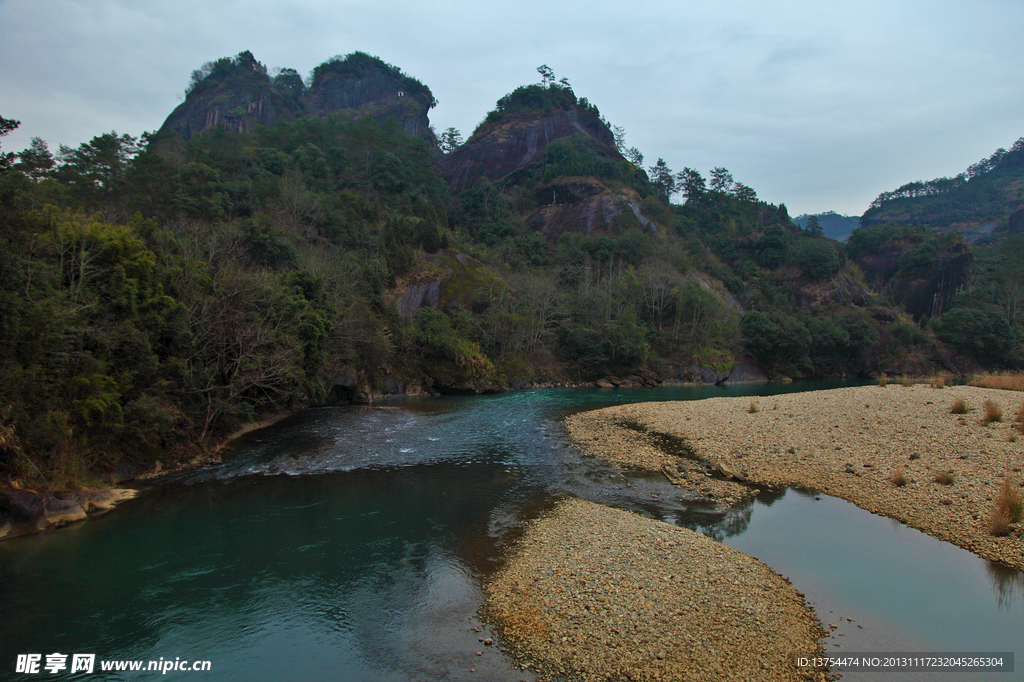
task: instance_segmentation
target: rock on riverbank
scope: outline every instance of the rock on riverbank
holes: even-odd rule
[[[135,497],[139,491],[132,489],[104,489],[88,491],[51,493],[6,489],[0,489],[0,540],[57,528],[73,523],[85,520],[89,517],[108,511],[121,502]]]
[[[530,526],[506,565],[488,585],[485,615],[498,625],[506,646],[518,660],[536,668],[543,679],[563,675],[584,681],[623,680],[697,681],[729,679],[786,680],[824,679],[823,673],[797,668],[796,657],[815,655],[824,632],[799,592],[761,562],[698,533],[627,512],[576,499],[568,499]]]
[[[700,485],[732,486],[733,491],[745,488],[736,483],[708,478],[701,472],[686,471],[697,464],[657,446],[656,438],[668,435],[684,445],[688,454],[718,469],[718,464],[757,485],[800,485],[845,499],[872,512],[885,515],[986,558],[1024,569],[1024,530],[1019,522],[1008,536],[994,537],[987,528],[992,505],[1005,476],[1019,486],[1024,468],[1024,441],[1010,422],[1024,399],[1023,393],[958,385],[941,390],[922,385],[889,384],[751,398],[714,398],[698,401],[625,405],[575,415],[566,420],[569,430],[587,453],[619,463],[667,472],[674,483],[698,490]],[[1000,407],[1005,415],[1003,422],[984,423],[982,406],[987,399]],[[950,413],[956,400],[964,400],[970,411],[961,415]],[[903,486],[893,483],[897,471],[903,475]],[[725,491],[719,499],[742,493]],[[673,478],[672,467],[684,470]]]

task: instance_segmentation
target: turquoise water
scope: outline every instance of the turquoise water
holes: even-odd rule
[[[533,680],[480,640],[493,634],[477,618],[483,579],[497,564],[521,523],[563,495],[576,495],[703,531],[765,561],[806,593],[825,622],[842,623],[826,646],[838,651],[1024,650],[1024,583],[1019,572],[1002,570],[962,550],[836,500],[791,490],[767,495],[741,509],[724,510],[690,500],[661,477],[620,470],[580,456],[568,444],[559,420],[572,411],[635,400],[676,400],[794,390],[797,386],[740,386],[634,390],[567,389],[520,392],[495,396],[400,400],[382,406],[318,408],[245,438],[225,465],[174,477],[107,515],[61,532],[0,543],[0,679],[58,678],[63,675],[14,675],[18,653],[95,653],[98,660],[210,660],[210,672],[166,674],[208,680]],[[142,679],[146,672],[95,673],[82,679]],[[863,674],[848,674],[846,680],[873,679]]]

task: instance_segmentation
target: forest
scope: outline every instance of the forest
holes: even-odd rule
[[[743,362],[755,364],[767,378],[866,377],[885,372],[934,371],[938,355],[979,367],[1021,364],[1021,236],[975,252],[978,273],[947,312],[919,324],[882,280],[873,290],[856,259],[867,251],[900,246],[898,272],[927,268],[949,243],[891,225],[855,231],[846,247],[792,221],[785,206],[766,203],[725,169],[672,171],[662,158],[645,169],[641,152],[624,146],[625,131],[608,123],[595,106],[542,66],[540,83],[519,87],[500,99],[468,141],[451,128],[439,146],[405,132],[395,118],[304,116],[238,131],[212,126],[186,140],[167,129],[135,137],[111,131],[53,154],[38,137],[22,152],[0,152],[0,479],[61,489],[97,480],[126,462],[189,459],[252,420],[314,405],[391,393],[496,391],[539,385],[588,383],[609,377],[681,380],[708,374],[723,378]],[[570,112],[596,133],[567,135],[549,143],[535,162],[501,178],[481,177],[454,195],[438,161],[476,143],[493,127],[522,125],[557,112]],[[190,97],[248,69],[300,100],[304,82],[287,69],[270,79],[264,66],[245,52],[193,72]],[[592,196],[606,200],[608,224],[592,233],[569,226],[538,230],[538,217]],[[325,61],[310,78],[357,78],[376,70],[430,93],[426,86],[375,58],[357,53]],[[20,123],[0,118],[0,136]]]

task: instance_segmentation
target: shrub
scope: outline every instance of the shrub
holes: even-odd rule
[[[807,277],[813,280],[823,280],[832,277],[839,269],[840,265],[838,253],[830,241],[823,239],[802,239],[793,247],[793,259]]]
[[[943,485],[952,485],[955,481],[955,477],[953,471],[944,471],[946,472],[941,472],[935,475],[933,479],[934,482]]]
[[[960,415],[965,414],[970,410],[965,400],[961,399],[957,399],[953,404],[950,411],[951,414],[958,414]]]
[[[1016,372],[1003,372],[1001,373],[991,373],[973,377],[969,383],[974,386],[1019,391],[1024,391],[1024,373]]]
[[[1001,422],[1003,418],[1003,414],[1001,408],[994,401],[987,399],[983,402],[984,414],[982,421],[987,424],[994,422]]]
[[[1012,529],[1012,521],[1007,512],[999,507],[993,507],[989,519],[989,530],[992,535],[997,536],[1004,536],[1009,534]]]
[[[890,481],[897,487],[902,487],[907,485],[908,481],[905,475],[903,468],[898,468],[893,471]]]
[[[884,388],[887,384],[887,378],[884,374],[879,377],[878,385]]]
[[[759,412],[759,408],[756,399],[751,399],[748,410],[751,414]]]
[[[1024,434],[1024,402],[1019,407],[1016,413],[1015,418],[1015,425],[1018,431]]]
[[[1007,474],[1004,479],[995,498],[989,520],[990,532],[994,535],[1007,535],[1012,530],[1010,525],[1021,519],[1024,514],[1024,496],[1021,492],[1020,488],[1013,480],[1011,475]]]

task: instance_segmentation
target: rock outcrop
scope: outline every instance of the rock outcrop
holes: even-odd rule
[[[432,146],[436,146],[436,140],[430,128],[428,113],[433,101],[423,95],[409,92],[404,84],[389,74],[378,72],[362,77],[348,76],[328,77],[323,79],[309,90],[303,100],[307,114],[323,117],[340,114],[356,118],[368,116],[382,126],[391,117],[395,118],[403,130],[410,135],[427,140]]]
[[[463,145],[438,161],[434,168],[448,180],[451,193],[457,196],[483,177],[504,189],[521,184],[546,168],[548,146],[557,140],[578,135],[589,151],[603,163],[642,174],[631,166],[615,147],[614,136],[606,124],[589,110],[578,107],[548,113],[538,110],[519,111],[484,125]],[[530,228],[553,241],[566,232],[587,234],[619,232],[632,227],[657,233],[658,226],[644,214],[640,195],[633,189],[592,176],[561,176],[530,186],[536,208],[524,218]]]
[[[302,114],[303,108],[301,103],[273,86],[266,76],[253,73],[250,77],[238,78],[212,83],[200,92],[190,94],[167,118],[161,128],[161,132],[172,130],[178,132],[185,141],[209,128],[220,125],[230,132],[237,133],[250,130],[257,125],[273,126],[282,121],[291,120]]]
[[[96,515],[110,510],[116,505],[137,495],[139,491],[132,489],[106,489],[77,492],[40,492],[12,489],[0,489],[0,540],[54,529],[85,520],[91,515]]]
[[[376,58],[358,53],[343,60],[330,60],[316,70],[313,85],[303,93],[301,84],[281,84],[267,75],[266,69],[252,58],[242,59],[242,54],[194,85],[183,102],[168,116],[160,131],[174,130],[186,141],[208,128],[220,125],[230,132],[244,132],[258,125],[273,126],[281,122],[305,116],[323,117],[341,115],[355,119],[369,117],[381,126],[392,117],[406,133],[423,139],[434,149],[437,145],[427,114],[435,103],[429,89]],[[331,68],[336,64],[345,65],[350,57],[356,60],[358,68]]]
[[[477,132],[463,145],[438,161],[434,168],[448,180],[451,192],[457,195],[484,176],[493,182],[503,181],[510,184],[518,179],[515,174],[525,175],[532,165],[543,161],[547,145],[557,139],[577,134],[583,135],[589,146],[599,153],[619,159],[623,158],[615,148],[613,135],[604,124],[594,116],[575,107],[565,111],[558,111],[549,115],[539,115],[535,112],[521,112],[510,116]]]
[[[918,322],[924,315],[934,317],[948,310],[955,296],[968,282],[973,268],[973,255],[968,245],[961,240],[942,250],[927,266],[899,269],[899,261],[905,250],[901,245],[893,245],[871,254],[856,259],[869,281],[874,283],[878,288],[891,287],[895,300],[903,303],[907,312]]]

